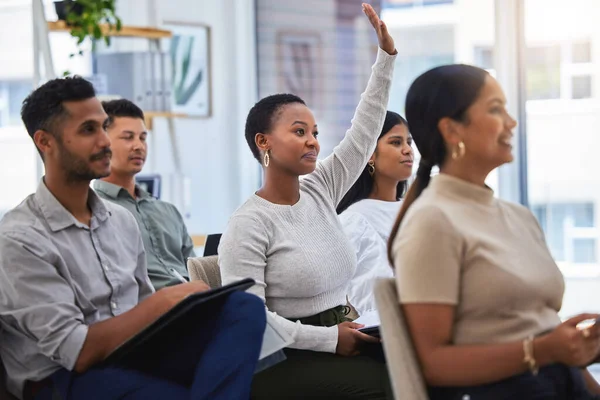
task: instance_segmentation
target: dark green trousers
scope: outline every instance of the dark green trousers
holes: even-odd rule
[[[372,400],[383,399],[393,399],[393,397],[381,344],[368,344],[361,351],[361,355],[352,357],[344,357],[335,354],[293,349],[285,349],[286,360],[255,375],[253,381],[251,399],[259,400],[266,399],[366,399]],[[331,326],[336,325],[347,320],[345,307],[341,306],[316,315],[300,319],[301,323],[319,326]]]

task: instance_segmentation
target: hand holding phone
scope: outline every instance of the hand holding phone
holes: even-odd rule
[[[595,329],[600,329],[600,317],[599,317],[595,319],[587,319],[578,323],[576,327],[578,330],[582,331],[584,336],[586,337],[590,336],[591,332],[592,329],[597,328]]]

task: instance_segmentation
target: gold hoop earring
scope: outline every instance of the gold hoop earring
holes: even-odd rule
[[[270,162],[269,150],[266,150],[263,159],[263,164],[265,168],[269,166]]]
[[[368,163],[368,171],[371,177],[372,176],[373,176],[375,172],[375,164],[373,160],[370,160]]]
[[[452,158],[455,160],[459,159],[463,157],[465,153],[465,146],[463,142],[462,141],[457,144],[457,148],[454,148],[452,151]]]

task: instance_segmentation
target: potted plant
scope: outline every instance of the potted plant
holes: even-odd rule
[[[97,40],[104,40],[107,46],[110,45],[110,38],[102,28],[103,23],[108,26],[108,31],[121,30],[121,20],[116,14],[116,0],[65,0],[65,1],[55,1],[55,8],[57,12],[58,18],[64,20],[69,27],[71,36],[76,37],[78,46],[82,44],[85,39],[89,37],[94,45]],[[79,54],[83,53],[80,50]]]
[[[66,21],[67,15],[71,11],[77,14],[82,14],[82,5],[72,0],[66,0],[64,1],[55,1],[54,4],[58,20]]]

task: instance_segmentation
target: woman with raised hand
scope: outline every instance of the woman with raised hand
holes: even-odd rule
[[[319,147],[317,124],[311,111],[300,97],[288,94],[278,94],[261,99],[249,112],[245,133],[250,149],[264,169],[264,185],[233,214],[222,237],[219,250],[219,262],[224,284],[244,277],[253,278],[257,284],[249,290],[265,300],[266,307],[295,341],[291,348],[285,350],[286,360],[256,375],[253,387],[253,398],[325,398],[370,399],[386,398],[390,389],[384,360],[364,355],[369,347],[379,346],[378,340],[359,331],[360,326],[346,319],[346,290],[356,268],[355,256],[336,215],[336,206],[357,178],[373,152],[385,118],[396,52],[393,39],[371,6],[363,3],[363,8],[377,34],[380,48],[368,83],[346,136],[327,158],[318,162]]]
[[[584,367],[597,358],[600,350],[600,325],[581,327],[584,320],[599,318],[597,314],[582,314],[561,323],[559,315],[564,289],[564,280],[549,251],[542,231],[532,213],[525,207],[498,199],[485,183],[487,175],[496,168],[513,160],[512,131],[517,123],[506,111],[506,99],[497,81],[483,69],[465,65],[448,65],[432,69],[418,77],[411,86],[406,96],[406,115],[414,141],[422,157],[413,183],[406,196],[390,240],[390,258],[395,266],[399,297],[432,400],[445,399],[495,400],[522,399],[585,400],[599,398],[600,387]],[[430,179],[433,166],[440,167],[440,174]]]
[[[360,315],[377,310],[373,291],[374,281],[378,278],[393,277],[393,271],[389,264],[387,254],[387,244],[392,227],[402,204],[401,199],[407,189],[407,181],[411,176],[414,156],[412,148],[412,141],[406,120],[395,112],[388,111],[375,150],[358,179],[346,194],[337,208],[342,225],[356,253],[357,269],[351,281],[348,291],[348,300]]]

